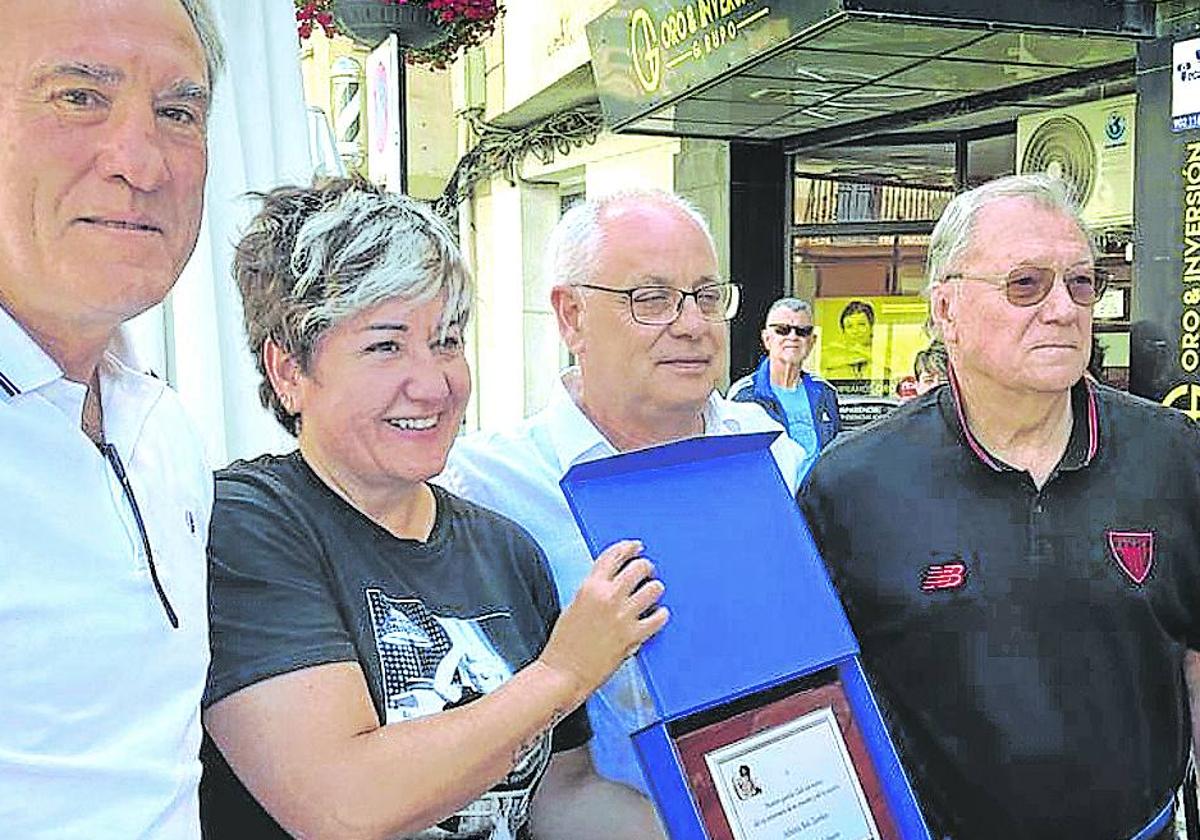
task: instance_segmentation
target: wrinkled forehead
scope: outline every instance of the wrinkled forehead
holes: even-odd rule
[[[1094,258],[1094,243],[1075,217],[1061,208],[1044,204],[1026,197],[1005,197],[988,203],[979,209],[970,227],[965,248],[958,261],[960,269],[998,270],[1018,265],[1062,267],[1091,262]]]
[[[100,67],[121,78],[137,73],[147,74],[155,85],[207,84],[207,63],[198,33],[180,0],[3,0],[7,20],[20,19],[20,25],[0,27],[0,65],[10,83],[29,76],[37,76],[55,68],[76,65]]]

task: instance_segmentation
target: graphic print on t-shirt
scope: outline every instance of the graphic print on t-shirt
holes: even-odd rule
[[[387,724],[409,720],[463,705],[499,687],[512,676],[512,668],[498,653],[483,629],[490,623],[512,621],[508,611],[488,613],[469,620],[434,614],[417,598],[390,596],[377,589],[367,589],[365,594],[382,675]],[[511,840],[525,822],[535,782],[539,779],[550,757],[550,735],[545,733],[508,777],[486,794],[431,830],[415,836],[422,838],[453,838],[457,840]]]

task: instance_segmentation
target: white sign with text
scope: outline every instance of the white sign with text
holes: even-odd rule
[[[880,836],[832,709],[826,706],[787,723],[766,730],[706,754],[705,759],[735,840],[879,840]]]

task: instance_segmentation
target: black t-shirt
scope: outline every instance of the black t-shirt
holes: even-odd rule
[[[314,474],[298,453],[237,463],[218,473],[210,539],[212,663],[204,703],[206,707],[243,688],[277,675],[320,664],[353,660],[361,665],[381,724],[397,723],[462,705],[495,689],[539,654],[559,613],[556,595],[544,557],[532,539],[511,521],[434,486],[436,520],[427,542],[397,539],[339,497]],[[507,779],[459,812],[416,838],[484,838],[517,836],[526,824],[529,802],[553,751],[581,746],[591,736],[582,708],[560,723]],[[287,837],[238,782],[210,741],[205,743],[202,821],[206,838]]]
[[[1158,812],[1181,779],[1189,745],[1188,714],[1180,664],[1185,650],[1200,645],[1200,430],[1185,416],[1110,389],[1081,382],[1072,392],[1073,430],[1064,459],[1039,491],[1028,474],[993,459],[963,426],[952,386],[943,386],[824,451],[800,496],[804,512],[861,644],[863,663],[930,821],[959,840],[1114,839],[1131,836]]]

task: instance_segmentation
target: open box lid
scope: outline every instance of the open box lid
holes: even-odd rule
[[[626,538],[639,538],[667,588],[662,602],[671,609],[671,621],[638,653],[642,669],[661,720],[695,711],[807,672],[858,652],[857,643],[799,510],[770,452],[775,433],[694,438],[574,466],[561,481],[563,491],[593,556],[612,543]]]

